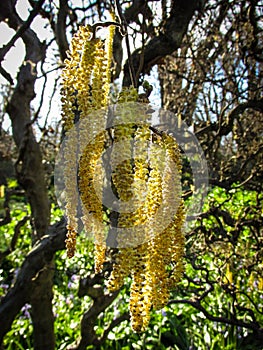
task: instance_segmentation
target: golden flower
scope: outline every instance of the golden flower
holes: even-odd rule
[[[112,132],[113,142],[110,158],[114,191],[120,201],[117,227],[124,230],[118,230],[116,239],[119,247],[114,255],[112,270],[106,284],[109,291],[114,292],[122,286],[128,276],[132,277],[129,306],[133,331],[140,332],[145,330],[149,324],[151,308],[160,309],[168,302],[170,290],[180,280],[183,270],[184,238],[182,229],[185,217],[184,204],[181,198],[181,164],[179,147],[172,136],[164,134],[154,136],[147,123],[148,117],[145,106],[141,108],[141,122],[134,122],[134,106],[133,102],[137,102],[139,97],[137,89],[132,87],[121,90],[117,103],[126,103],[125,108],[119,108]],[[105,133],[99,130],[106,129],[107,113],[95,113],[103,107],[107,107],[111,78],[112,41],[115,27],[110,27],[106,45],[101,40],[93,38],[93,32],[90,26],[81,27],[72,40],[62,75],[61,101],[62,105],[62,117],[68,140],[65,145],[65,189],[67,201],[66,212],[68,220],[66,245],[69,258],[74,255],[78,225],[77,213],[79,189],[83,214],[82,220],[86,231],[92,231],[95,239],[94,250],[95,272],[101,272],[106,258],[106,239],[109,228],[105,222],[110,217],[103,207],[103,187],[104,165],[102,157],[108,140]],[[130,200],[133,205],[133,211],[125,210]],[[76,116],[80,118],[80,128],[75,128]]]
[[[74,253],[77,228],[77,220],[78,192],[76,186],[76,170],[78,166],[78,158],[77,154],[84,151],[85,147],[85,136],[86,130],[92,131],[92,135],[96,135],[99,129],[105,120],[102,114],[100,114],[103,121],[93,117],[92,110],[106,106],[109,90],[110,77],[109,73],[112,50],[112,45],[113,33],[111,28],[108,43],[108,54],[103,47],[103,42],[99,39],[94,39],[91,26],[83,26],[79,28],[78,33],[73,37],[62,74],[62,90],[61,88],[62,116],[67,137],[69,135],[70,142],[66,144],[65,151],[67,158],[64,170],[65,180],[65,189],[67,200],[66,213],[68,220],[68,231],[66,244],[71,257]],[[97,270],[100,270],[105,257],[105,246],[103,238],[104,233],[102,223],[103,212],[100,200],[92,190],[93,186],[93,178],[89,175],[94,175],[94,165],[99,162],[99,157],[102,153],[104,142],[104,134],[97,136],[96,141],[93,145],[89,145],[89,149],[84,152],[80,160],[79,172],[80,178],[79,185],[84,215],[92,212],[93,216],[92,225],[87,225],[88,219],[84,218],[85,227],[94,230],[97,254],[96,262],[97,266]],[[75,123],[76,115],[80,115],[80,119],[85,119],[84,128],[71,130]],[[91,118],[85,118],[88,114]],[[70,134],[66,132],[70,130]]]

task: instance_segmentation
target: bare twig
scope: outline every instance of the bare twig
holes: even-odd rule
[[[262,333],[262,337],[263,335],[263,330],[258,324],[250,322],[250,323],[241,320],[233,317],[229,318],[221,316],[215,316],[209,313],[200,303],[200,301],[197,301],[185,299],[180,299],[178,300],[173,300],[169,301],[168,305],[177,304],[187,304],[192,306],[196,309],[202,312],[208,320],[221,323],[237,326],[243,327],[247,329],[250,329],[257,332],[258,333]]]
[[[130,318],[129,313],[127,312],[125,313],[113,320],[110,324],[108,328],[106,328],[102,336],[98,341],[98,345],[103,344],[103,343],[106,339],[110,331],[115,327],[124,321],[129,320]]]
[[[187,30],[189,22],[198,6],[197,2],[193,0],[188,0],[186,1],[176,1],[170,15],[165,24],[163,31],[149,41],[144,50],[144,60],[141,72],[146,73],[165,56],[172,53],[181,45],[183,37]],[[130,74],[130,69],[138,70],[140,63],[140,58],[141,48],[138,48],[130,57],[128,54],[128,61],[124,67],[124,75],[123,86],[129,86],[132,79],[135,80],[135,74]],[[121,17],[122,13],[121,11],[119,15]],[[138,85],[136,81],[134,85]],[[115,2],[118,6],[118,1]]]
[[[12,85],[14,84],[13,80],[11,76],[1,65],[0,63],[0,74]]]
[[[32,22],[37,15],[45,0],[39,0],[39,1],[35,3],[35,6],[31,12],[28,18],[19,28],[16,33],[7,44],[0,49],[0,61],[1,63],[7,53],[14,44],[15,44],[16,40],[20,38],[23,34],[30,26]]]
[[[5,214],[4,218],[0,220],[0,226],[3,226],[11,222],[10,208],[9,206],[10,194],[9,190],[5,187],[5,191],[4,195],[5,197],[3,205]]]
[[[125,35],[126,49],[127,47],[128,63],[129,69],[131,82],[134,88],[135,87],[136,88],[137,87],[136,76],[135,70],[133,65],[132,58],[129,41],[128,32],[128,25],[125,17],[122,11],[121,6],[119,0],[116,0],[116,6],[119,17],[122,25],[123,33]]]
[[[29,216],[25,216],[24,218],[19,221],[18,222],[15,227],[14,232],[10,245],[10,247],[3,252],[0,252],[0,263],[1,263],[3,259],[14,251],[19,237],[21,232],[21,227],[23,227],[30,217]]]

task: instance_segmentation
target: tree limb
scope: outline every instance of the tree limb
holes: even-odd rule
[[[190,21],[195,11],[199,9],[198,1],[192,0],[178,0],[174,2],[174,7],[172,8],[170,16],[164,26],[162,31],[158,35],[151,39],[144,49],[144,61],[140,73],[149,73],[150,69],[164,57],[170,54],[180,47],[183,37],[187,30]],[[133,52],[131,59],[135,71],[138,71],[140,64],[140,57],[141,48]],[[131,80],[129,74],[129,65],[127,62],[124,67],[124,73],[123,86],[131,86]]]
[[[41,275],[53,259],[55,253],[59,250],[65,249],[66,229],[66,224],[64,219],[50,227],[48,234],[39,241],[36,244],[26,257],[24,262],[19,272],[14,285],[10,290],[5,297],[2,298],[0,305],[0,317],[1,321],[0,334],[0,345],[4,336],[10,328],[14,319],[24,304],[29,301],[35,291],[35,286],[39,283],[39,279]]]
[[[67,57],[66,52],[68,50],[69,46],[66,35],[66,21],[68,13],[68,0],[60,0],[59,3],[59,9],[56,26],[56,39],[58,46],[60,54],[61,59],[62,63]]]
[[[29,16],[27,20],[21,24],[18,28],[14,28],[14,25],[11,25],[12,28],[17,30],[15,34],[7,44],[3,46],[0,50],[0,63],[1,63],[7,53],[10,49],[15,44],[16,40],[20,38],[23,34],[30,26],[35,17],[38,15],[39,11],[43,4],[45,0],[40,0],[37,2],[35,2],[35,5]],[[2,9],[6,6],[5,2],[1,2],[0,7],[0,13],[6,13],[6,9]],[[4,20],[4,16],[0,16],[0,20]],[[17,12],[14,12],[14,16],[18,17],[16,13]],[[12,21],[13,24],[16,21]],[[14,7],[12,10],[14,11]],[[9,16],[6,17],[9,18]]]
[[[103,343],[106,339],[110,331],[115,327],[124,321],[130,319],[129,313],[127,312],[125,313],[113,320],[110,324],[108,328],[106,328],[102,336],[98,341],[98,344],[100,345],[104,344]]]
[[[230,318],[219,316],[215,316],[211,314],[201,305],[199,301],[190,300],[186,299],[182,299],[180,300],[173,300],[169,301],[168,305],[174,304],[178,304],[182,303],[183,304],[187,304],[192,306],[196,309],[202,312],[208,320],[221,323],[226,324],[242,327],[247,328],[245,329],[250,329],[261,335],[262,338],[263,336],[263,328],[260,328],[258,324],[252,322],[248,323],[243,321],[236,318]]]
[[[114,292],[114,293],[106,295],[103,292],[96,300],[91,307],[83,316],[81,323],[81,334],[82,338],[76,350],[85,350],[88,345],[99,345],[99,340],[97,336],[94,328],[96,324],[97,319],[100,313],[104,311],[113,301],[116,297],[118,295],[119,291]]]
[[[5,252],[0,252],[0,264],[3,260],[3,259],[15,250],[15,247],[18,239],[20,235],[20,232],[21,226],[22,228],[29,219],[29,216],[25,216],[24,218],[19,221],[16,225],[14,229],[14,234],[11,241],[10,245],[11,246],[4,251]]]

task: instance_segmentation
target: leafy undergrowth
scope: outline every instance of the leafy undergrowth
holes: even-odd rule
[[[123,321],[109,333],[106,340],[99,348],[103,350],[117,349],[169,349],[190,350],[223,349],[258,350],[262,349],[251,329],[226,322],[218,322],[217,317],[228,320],[235,318],[249,324],[263,324],[262,232],[258,226],[262,219],[262,196],[255,192],[238,188],[227,191],[216,188],[210,191],[204,209],[205,215],[198,219],[191,231],[187,236],[185,276],[171,296],[172,302],[162,310],[153,312],[148,330],[141,335],[133,333],[128,321]],[[76,256],[70,260],[66,258],[65,251],[57,252],[55,259],[53,310],[55,319],[56,350],[65,349],[80,337],[80,323],[83,313],[88,310],[92,302],[88,296],[78,297],[79,280],[93,273],[92,242],[83,234],[78,237]],[[0,249],[2,253],[9,247],[17,224],[23,220],[15,250],[1,261],[0,270],[0,298],[6,294],[13,284],[24,258],[31,248],[31,239],[30,210],[28,204],[18,198],[13,198],[11,205],[12,222],[0,227],[1,240]],[[33,329],[30,314],[31,305],[26,304],[17,316],[4,340],[4,348],[8,350],[33,349]],[[100,336],[111,321],[128,311],[129,279],[119,295],[104,313],[100,314],[97,320],[96,333]],[[58,221],[61,216],[60,210],[52,205],[52,222]],[[200,309],[195,308],[191,302],[197,302],[215,319],[211,319]],[[92,346],[87,349],[97,349]]]

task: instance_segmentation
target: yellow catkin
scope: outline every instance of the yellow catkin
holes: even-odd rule
[[[81,197],[83,212],[84,216],[89,217],[88,226],[84,220],[85,228],[93,233],[95,242],[95,268],[96,272],[101,272],[105,257],[106,247],[103,220],[102,197],[102,191],[100,186],[99,191],[95,191],[94,179],[98,176],[96,165],[100,160],[104,135],[102,134],[98,134],[93,143],[89,144],[85,149],[79,163],[79,188]]]
[[[94,179],[100,177],[102,186],[102,182],[103,163],[101,158],[104,148],[105,134],[99,130],[104,129],[106,121],[104,113],[95,113],[94,110],[99,110],[107,106],[110,87],[110,68],[112,53],[112,42],[113,38],[112,29],[110,29],[110,35],[108,36],[106,50],[102,41],[98,39],[94,39],[92,44],[93,54],[89,54],[91,50],[89,41],[86,44],[82,59],[82,65],[83,71],[86,71],[86,67],[92,67],[91,73],[89,77],[85,79],[87,87],[87,81],[89,81],[88,92],[90,96],[83,95],[79,102],[80,108],[85,119],[81,128],[81,151],[82,157],[79,166],[79,185],[84,215],[84,225],[87,230],[91,230],[94,236],[95,244],[94,258],[95,264],[95,270],[97,273],[102,271],[106,253],[106,243],[105,226],[103,223],[103,217],[102,198],[103,194],[101,185],[95,192],[95,186]],[[90,135],[94,142],[90,143],[83,149],[85,143],[87,130],[89,130]],[[85,217],[85,213],[91,214],[88,220]]]
[[[81,27],[79,32],[72,39],[69,52],[67,53],[68,57],[65,61],[65,67],[62,73],[62,87],[61,91],[62,113],[62,118],[65,132],[67,137],[64,148],[64,152],[66,159],[64,167],[65,189],[67,200],[66,210],[67,222],[67,229],[68,229],[66,242],[67,254],[69,257],[73,257],[75,250],[77,230],[78,230],[77,210],[78,206],[78,190],[76,184],[77,154],[78,152],[78,135],[77,130],[73,128],[76,114],[77,112],[77,99],[79,75],[78,68],[80,64],[80,53],[83,45],[86,40],[90,39],[91,33],[88,27]]]
[[[107,283],[108,289],[113,292],[123,285],[125,277],[131,276],[132,280],[129,305],[132,329],[136,332],[142,332],[147,328],[150,318],[150,309],[162,309],[168,303],[170,291],[180,279],[183,271],[184,237],[182,230],[184,219],[184,208],[180,190],[181,166],[179,149],[173,137],[166,135],[158,136],[154,135],[154,142],[147,123],[138,123],[132,127],[129,126],[120,130],[116,128],[116,133],[123,143],[127,142],[126,147],[119,147],[116,153],[120,157],[128,158],[131,152],[133,156],[132,174],[129,161],[124,166],[117,169],[115,175],[115,185],[123,200],[129,200],[132,196],[137,207],[132,213],[120,213],[118,223],[119,227],[127,228],[131,226],[134,230],[130,230],[127,236],[119,234],[119,243],[127,244],[128,248],[119,248],[114,265],[113,270]],[[131,242],[131,234],[136,247],[128,247]],[[129,97],[122,95],[123,102],[129,101]],[[133,145],[131,150],[131,140],[133,140]],[[130,174],[132,181],[126,175]],[[126,176],[125,181],[120,180]],[[146,193],[145,198],[142,193]]]
[[[76,98],[77,91],[76,86],[78,79],[78,67],[80,63],[80,59],[79,50],[81,50],[84,40],[90,38],[90,33],[87,27],[87,31],[81,29],[77,35],[75,35],[71,42],[70,49],[67,53],[68,57],[65,61],[65,67],[62,73],[61,104],[62,102],[62,116],[63,124],[67,139],[64,148],[64,152],[66,159],[64,167],[65,187],[67,202],[66,208],[67,224],[67,230],[68,228],[66,243],[67,253],[70,258],[74,255],[76,242],[76,238],[78,227],[77,215],[78,199],[78,191],[76,185],[76,181],[77,155],[78,150],[77,141],[78,137],[76,129],[73,129],[75,116],[77,111]]]
[[[62,87],[61,91],[62,113],[63,126],[65,131],[69,130],[74,124],[75,117],[75,113],[77,109],[76,103],[77,101],[77,94],[81,92],[83,87],[85,91],[86,84],[81,73],[80,74],[81,70],[85,71],[86,76],[91,73],[92,57],[91,58],[90,65],[91,66],[87,65],[84,70],[81,64],[81,60],[84,46],[88,41],[92,46],[94,41],[90,41],[92,35],[90,26],[80,27],[79,31],[73,38],[70,45],[70,49],[67,53],[68,58],[64,61],[65,67],[62,72]],[[90,51],[93,52],[92,48]],[[88,57],[91,55],[87,55]]]
[[[144,271],[147,258],[146,250],[147,248],[147,243],[136,248],[135,259],[136,263],[133,269],[131,274],[132,278],[131,290],[130,295],[129,308],[131,316],[131,325],[134,331],[139,332],[144,331],[149,323],[150,315],[151,301],[147,292],[147,288],[144,287],[147,285],[146,275]]]
[[[133,281],[131,287],[130,308],[132,329],[137,332],[142,332],[147,328],[150,318],[150,312],[151,308],[160,309],[166,305],[169,299],[170,290],[177,284],[181,277],[183,269],[184,237],[182,231],[182,227],[184,220],[184,208],[183,203],[180,197],[180,187],[181,167],[179,150],[177,145],[173,138],[169,136],[165,136],[161,139],[157,137],[156,145],[149,146],[151,155],[150,160],[151,171],[148,175],[147,196],[145,204],[147,209],[146,212],[150,224],[147,229],[147,233],[149,240],[138,248],[136,247],[134,268],[131,269],[131,274]],[[161,215],[157,215],[161,205],[164,206]],[[166,223],[162,215],[169,217]],[[170,209],[176,207],[175,212]]]
[[[95,196],[93,192],[89,193],[90,188],[93,186],[93,178],[89,175],[94,174],[95,164],[101,162],[99,158],[103,150],[104,142],[104,134],[96,135],[105,122],[105,118],[102,113],[100,119],[93,117],[92,119],[94,109],[99,109],[107,105],[109,91],[110,77],[110,66],[112,51],[112,42],[113,36],[111,28],[108,43],[108,52],[105,51],[103,43],[100,39],[93,38],[93,32],[91,26],[82,26],[72,40],[62,75],[62,88],[61,92],[62,110],[62,117],[67,137],[69,135],[70,142],[66,143],[65,150],[67,161],[64,168],[65,182],[65,187],[67,199],[66,213],[68,220],[68,230],[66,244],[69,257],[73,257],[75,248],[76,236],[78,225],[77,220],[78,194],[78,190],[75,185],[76,183],[76,170],[78,167],[79,154],[81,154],[79,169],[80,180],[79,185],[84,214],[89,214],[91,210],[94,221],[93,225],[89,225],[86,216],[83,220],[85,227],[89,229],[94,229],[94,233],[96,246],[95,253],[96,270],[100,271],[105,258],[105,251],[106,247],[102,237],[103,226],[100,225],[103,215],[102,207]],[[86,147],[86,133],[88,129],[92,138],[94,136],[96,142]],[[77,114],[82,122],[80,129],[72,130],[76,121]],[[92,208],[89,207],[92,199]]]
[[[148,125],[146,108],[135,109],[141,120],[134,122],[134,103],[141,101],[135,88],[130,87],[122,90],[117,100],[119,106],[125,102],[125,107],[120,107],[116,113],[113,131],[113,145],[110,157],[114,190],[120,201],[119,205],[116,241],[118,246],[114,253],[111,273],[106,283],[109,292],[113,292],[121,288],[128,276],[132,279],[129,304],[132,328],[136,332],[143,332],[149,324],[151,309],[160,309],[168,302],[170,291],[180,279],[183,271],[184,242],[183,227],[185,217],[184,204],[181,198],[181,165],[179,148],[173,137],[165,134],[155,134]],[[72,40],[62,77],[62,118],[68,139],[65,145],[65,189],[67,202],[66,213],[68,219],[66,247],[69,258],[74,255],[78,225],[77,210],[79,205],[78,190],[80,194],[83,216],[82,220],[86,231],[91,231],[95,237],[94,253],[95,269],[96,273],[102,272],[106,256],[107,224],[103,221],[108,218],[102,206],[103,200],[103,185],[104,165],[102,157],[107,139],[106,132],[100,132],[106,129],[107,113],[96,112],[107,106],[111,80],[112,46],[114,27],[109,27],[109,35],[105,44],[99,39],[94,39],[91,26],[81,27]],[[80,121],[80,128],[74,128],[78,117]]]
[[[64,166],[64,170],[65,186],[67,203],[65,209],[65,213],[67,217],[67,235],[66,242],[67,254],[70,258],[74,256],[78,226],[77,212],[78,202],[78,190],[76,184],[76,171],[74,172],[77,166],[76,161],[76,153],[77,151],[75,142],[77,137],[77,133],[75,129],[72,129],[71,135],[67,138],[66,143],[64,147],[64,151],[66,159]]]
[[[135,261],[134,256],[135,250],[130,248],[120,248],[116,254],[114,259],[113,268],[113,269],[109,278],[106,282],[107,289],[111,292],[113,292],[119,289],[123,286],[124,282],[124,279],[129,276],[132,268],[133,268]]]

